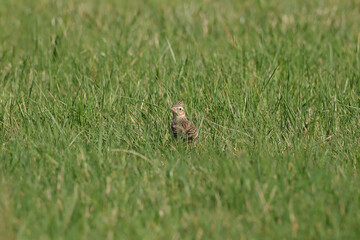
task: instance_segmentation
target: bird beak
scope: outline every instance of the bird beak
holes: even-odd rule
[[[175,109],[174,108],[170,108],[170,111],[175,112]]]

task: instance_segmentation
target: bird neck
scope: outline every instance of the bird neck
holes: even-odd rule
[[[175,115],[173,116],[173,120],[178,121],[183,119],[187,119],[186,118],[185,114],[181,115]]]

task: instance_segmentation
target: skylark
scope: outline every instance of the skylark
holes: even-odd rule
[[[198,137],[198,131],[193,123],[188,120],[187,119],[185,115],[184,104],[182,101],[178,101],[170,110],[172,111],[173,115],[171,126],[174,138],[177,139],[178,137],[188,141],[191,141]]]

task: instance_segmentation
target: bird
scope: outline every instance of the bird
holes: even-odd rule
[[[174,137],[176,141],[178,138],[181,138],[190,142],[197,138],[198,136],[198,131],[194,124],[187,119],[185,115],[184,104],[182,101],[178,101],[169,109],[172,111],[173,117],[171,123],[171,128],[173,133],[173,137]]]

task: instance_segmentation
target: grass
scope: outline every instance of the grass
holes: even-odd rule
[[[343,1],[337,0],[318,1],[286,0],[197,1],[185,0],[115,1],[5,0],[0,7],[0,239],[295,239],[360,239],[360,197],[359,161],[360,115],[360,8],[356,0]],[[177,100],[185,101],[188,117],[199,127],[200,137],[195,144],[174,143],[169,128],[171,118],[169,108]]]

